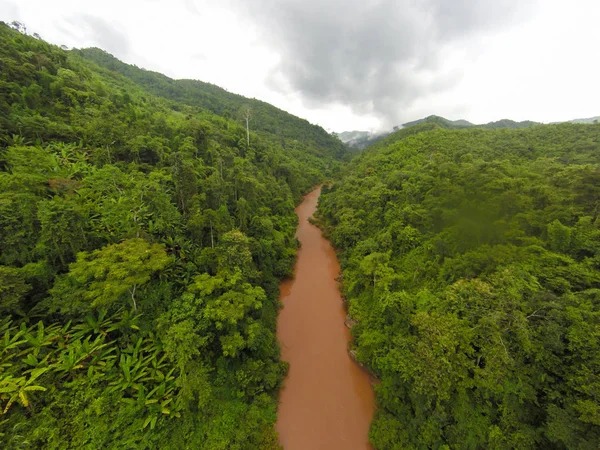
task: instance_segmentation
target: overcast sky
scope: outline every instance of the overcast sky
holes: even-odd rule
[[[191,78],[211,82],[239,94],[263,100],[333,131],[386,128],[433,114],[480,123],[506,118],[547,122],[600,115],[600,1],[596,0],[135,0],[0,0],[0,20],[25,22],[29,33],[37,32],[47,41],[72,47],[99,46],[124,61],[177,78]]]

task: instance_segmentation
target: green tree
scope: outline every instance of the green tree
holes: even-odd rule
[[[0,311],[7,313],[15,312],[20,310],[20,303],[24,296],[31,290],[31,286],[25,282],[20,270],[10,267],[0,266]]]
[[[137,310],[136,291],[139,287],[150,281],[152,275],[166,268],[173,261],[165,252],[164,246],[156,244],[149,244],[146,240],[134,238],[118,244],[113,244],[92,252],[82,252],[77,255],[77,260],[69,266],[69,271],[51,291],[55,303],[61,305],[62,309],[67,311],[82,308],[110,308],[125,297],[129,297],[134,311]]]
[[[193,197],[197,192],[198,188],[197,184],[196,171],[190,162],[185,160],[181,152],[178,152],[173,155],[172,174],[173,181],[175,185],[175,190],[177,199],[177,203],[182,214],[186,214],[188,211],[188,205],[191,201]]]

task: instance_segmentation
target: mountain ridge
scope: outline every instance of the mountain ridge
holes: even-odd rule
[[[312,124],[307,120],[296,116],[261,100],[248,98],[229,91],[217,85],[198,80],[188,79],[173,79],[163,74],[123,62],[110,53],[96,47],[71,50],[87,60],[107,69],[120,74],[140,85],[152,94],[191,106],[201,107],[225,118],[240,118],[242,108],[249,108],[251,129],[255,132],[262,132],[277,136],[283,145],[292,145],[294,141],[301,141],[309,146],[313,146],[321,152],[335,151],[337,156],[342,156],[345,149],[341,141],[318,125]]]
[[[595,117],[574,119],[566,121],[566,122],[570,123],[579,124],[592,124],[600,122],[600,116],[593,116]],[[552,122],[555,123],[564,123],[562,122]]]
[[[480,128],[490,129],[511,128],[526,128],[532,126],[541,125],[542,123],[528,120],[519,122],[509,119],[503,119],[482,124],[474,124],[464,119],[452,120],[436,115],[430,115],[430,116],[405,123],[400,127],[396,127],[391,131],[375,132],[356,130],[338,133],[338,136],[343,143],[355,150],[360,150],[392,134],[400,129],[420,125],[426,123],[435,123],[443,127],[455,129]],[[564,121],[551,122],[551,124],[569,123],[578,124],[592,124],[600,122],[600,116],[568,120]]]
[[[477,125],[463,119],[451,120],[435,115],[431,115],[424,118],[408,122],[396,127],[391,131],[386,131],[377,133],[366,131],[356,131],[338,133],[338,137],[352,150],[361,150],[393,134],[399,130],[430,123],[436,124],[444,128],[451,129],[458,129],[481,128],[489,129],[510,128],[524,128],[541,124],[537,122],[529,121],[518,122],[508,119],[503,119],[498,121]]]

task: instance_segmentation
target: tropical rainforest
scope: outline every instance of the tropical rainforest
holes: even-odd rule
[[[0,447],[66,449],[133,448],[263,449],[279,447],[273,424],[276,418],[277,390],[286,371],[275,336],[280,279],[291,274],[297,246],[295,204],[310,187],[335,174],[346,153],[342,143],[320,128],[256,100],[230,99],[228,92],[198,83],[188,87],[197,95],[184,104],[175,90],[152,88],[84,58],[89,52],[67,51],[2,25],[0,29]],[[148,71],[146,78],[159,87],[163,77]]]
[[[376,392],[378,408],[369,436],[376,449],[598,449],[600,435],[600,126],[564,124],[515,129],[489,130],[479,129],[449,130],[436,123],[425,123],[400,130],[375,144],[351,161],[341,178],[322,193],[318,220],[340,253],[342,290],[356,324],[352,328],[356,358],[377,376]]]
[[[280,449],[276,431],[277,395],[286,371],[275,334],[281,279],[291,276],[297,250],[295,206],[313,186],[325,182],[316,221],[337,249],[342,269],[340,284],[353,324],[352,353],[376,378],[377,411],[368,436],[376,449],[598,449],[600,433],[600,124],[505,123],[474,128],[435,119],[415,122],[374,143],[351,159],[345,145],[325,130],[258,100],[248,99],[200,81],[176,80],[123,63],[99,49],[65,50],[0,23],[0,446],[4,448],[92,449],[105,448]]]

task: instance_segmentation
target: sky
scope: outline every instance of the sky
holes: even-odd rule
[[[335,132],[354,130],[382,130],[433,114],[480,124],[505,118],[548,122],[600,116],[600,0],[381,0],[51,0],[0,0],[0,20],[24,22],[29,34],[38,33],[45,41],[70,47],[100,47],[124,61],[175,78],[191,78],[213,83],[230,91],[267,102]]]

